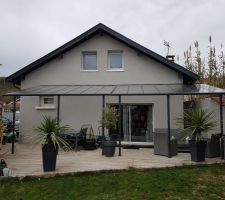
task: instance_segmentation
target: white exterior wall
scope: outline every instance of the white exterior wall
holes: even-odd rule
[[[110,84],[114,85],[119,84],[182,84],[183,80],[179,78],[178,73],[143,55],[138,56],[136,51],[113,39],[105,35],[103,36],[97,36],[87,41],[63,55],[63,59],[58,58],[53,60],[25,76],[25,80],[21,84],[22,89],[28,88],[39,85],[66,85],[77,85],[93,85],[102,84],[106,85]],[[90,123],[93,125],[95,132],[97,132],[98,122],[101,116],[102,102],[101,97],[61,97],[61,101],[60,116],[64,122],[68,123],[73,129],[80,129],[81,125],[85,123]],[[21,97],[21,130],[24,135],[29,131],[30,131],[32,126],[37,124],[43,115],[49,115],[56,116],[56,110],[36,110],[35,107],[39,105],[39,97]],[[166,96],[133,96],[131,97],[122,97],[122,103],[154,103],[154,108],[153,112],[154,121],[153,123],[155,128],[166,128],[167,124],[166,117],[167,117],[166,102]],[[124,72],[117,72],[107,71],[108,50],[123,50],[124,68]],[[98,71],[93,72],[81,71],[82,51],[97,51],[97,63]],[[174,120],[176,116],[182,113],[183,109],[183,101],[182,96],[171,96],[171,124],[172,128],[175,128],[175,124]],[[118,97],[107,97],[105,102],[118,102]]]
[[[217,123],[215,128],[207,133],[203,134],[203,137],[210,137],[211,134],[219,133],[221,132],[220,125],[220,104],[216,102],[210,98],[204,98],[206,99],[196,100],[196,106],[197,108],[206,109],[211,112],[213,112],[214,118],[214,119]],[[225,119],[225,110],[223,106],[223,119]],[[225,128],[225,120],[223,120],[223,128]]]

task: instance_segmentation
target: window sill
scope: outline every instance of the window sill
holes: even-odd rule
[[[54,110],[57,108],[54,106],[36,106],[35,109],[38,110]]]
[[[109,69],[105,71],[112,72],[124,72],[126,70],[122,69]]]
[[[98,72],[98,70],[80,70],[80,72]]]

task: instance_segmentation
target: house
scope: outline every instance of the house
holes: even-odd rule
[[[121,99],[122,111],[121,121],[122,133],[122,142],[141,144],[148,143],[153,141],[153,132],[157,129],[168,129],[168,115],[167,96],[161,94],[167,94],[167,91],[174,91],[174,88],[181,88],[185,85],[193,85],[198,78],[196,74],[142,46],[104,25],[100,23],[74,39],[11,75],[6,79],[16,84],[20,84],[23,95],[17,94],[21,99],[21,114],[20,125],[22,134],[28,133],[34,125],[38,124],[44,115],[49,115],[56,116],[60,113],[60,117],[64,123],[68,124],[74,129],[79,129],[82,124],[92,124],[96,134],[98,134],[99,121],[102,115],[102,104],[118,107],[118,96],[113,94],[118,94]],[[183,113],[183,95],[172,95],[170,98],[170,129],[177,129],[176,118]],[[151,94],[155,95],[145,95],[145,93]],[[104,95],[104,102],[101,100]]]
[[[11,101],[7,103],[5,103],[3,111],[6,113],[13,113],[13,103],[15,102]],[[20,99],[18,99],[20,98],[16,99],[16,111],[20,111]]]
[[[219,123],[221,119],[220,119],[222,113],[222,116],[224,120],[225,118],[225,109],[222,110],[222,112],[221,114],[220,111],[220,105],[219,98],[213,97],[208,97],[206,98],[200,99],[196,99],[194,105],[195,108],[207,109],[209,111],[213,113],[214,119],[217,123],[217,125],[214,130],[209,131],[206,135],[205,133],[204,137],[209,137],[210,133],[220,133],[220,123]],[[225,105],[224,97],[222,100],[223,109]],[[223,127],[225,127],[225,121],[223,121]]]

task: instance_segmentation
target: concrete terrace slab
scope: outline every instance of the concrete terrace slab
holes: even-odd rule
[[[154,150],[151,148],[129,149],[122,149],[122,157],[118,156],[118,148],[115,156],[111,158],[106,157],[101,155],[101,149],[91,151],[87,151],[83,150],[75,152],[76,151],[66,152],[59,152],[57,161],[56,172],[43,172],[42,167],[42,161],[41,150],[40,145],[16,144],[15,154],[13,155],[8,152],[3,155],[0,154],[1,158],[5,159],[9,167],[12,171],[12,176],[16,177],[31,176],[45,176],[57,174],[71,173],[75,172],[92,171],[106,170],[121,169],[128,169],[129,167],[140,168],[158,168],[178,166],[187,165],[200,164],[190,161],[190,153],[180,153],[176,156],[171,158],[166,158],[168,157],[154,155]],[[206,159],[206,162],[201,164],[224,163],[224,161],[219,158],[212,159]]]

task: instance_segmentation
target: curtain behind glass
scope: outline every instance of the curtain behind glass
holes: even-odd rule
[[[129,141],[129,106],[125,105],[123,105],[123,129],[124,141]]]

